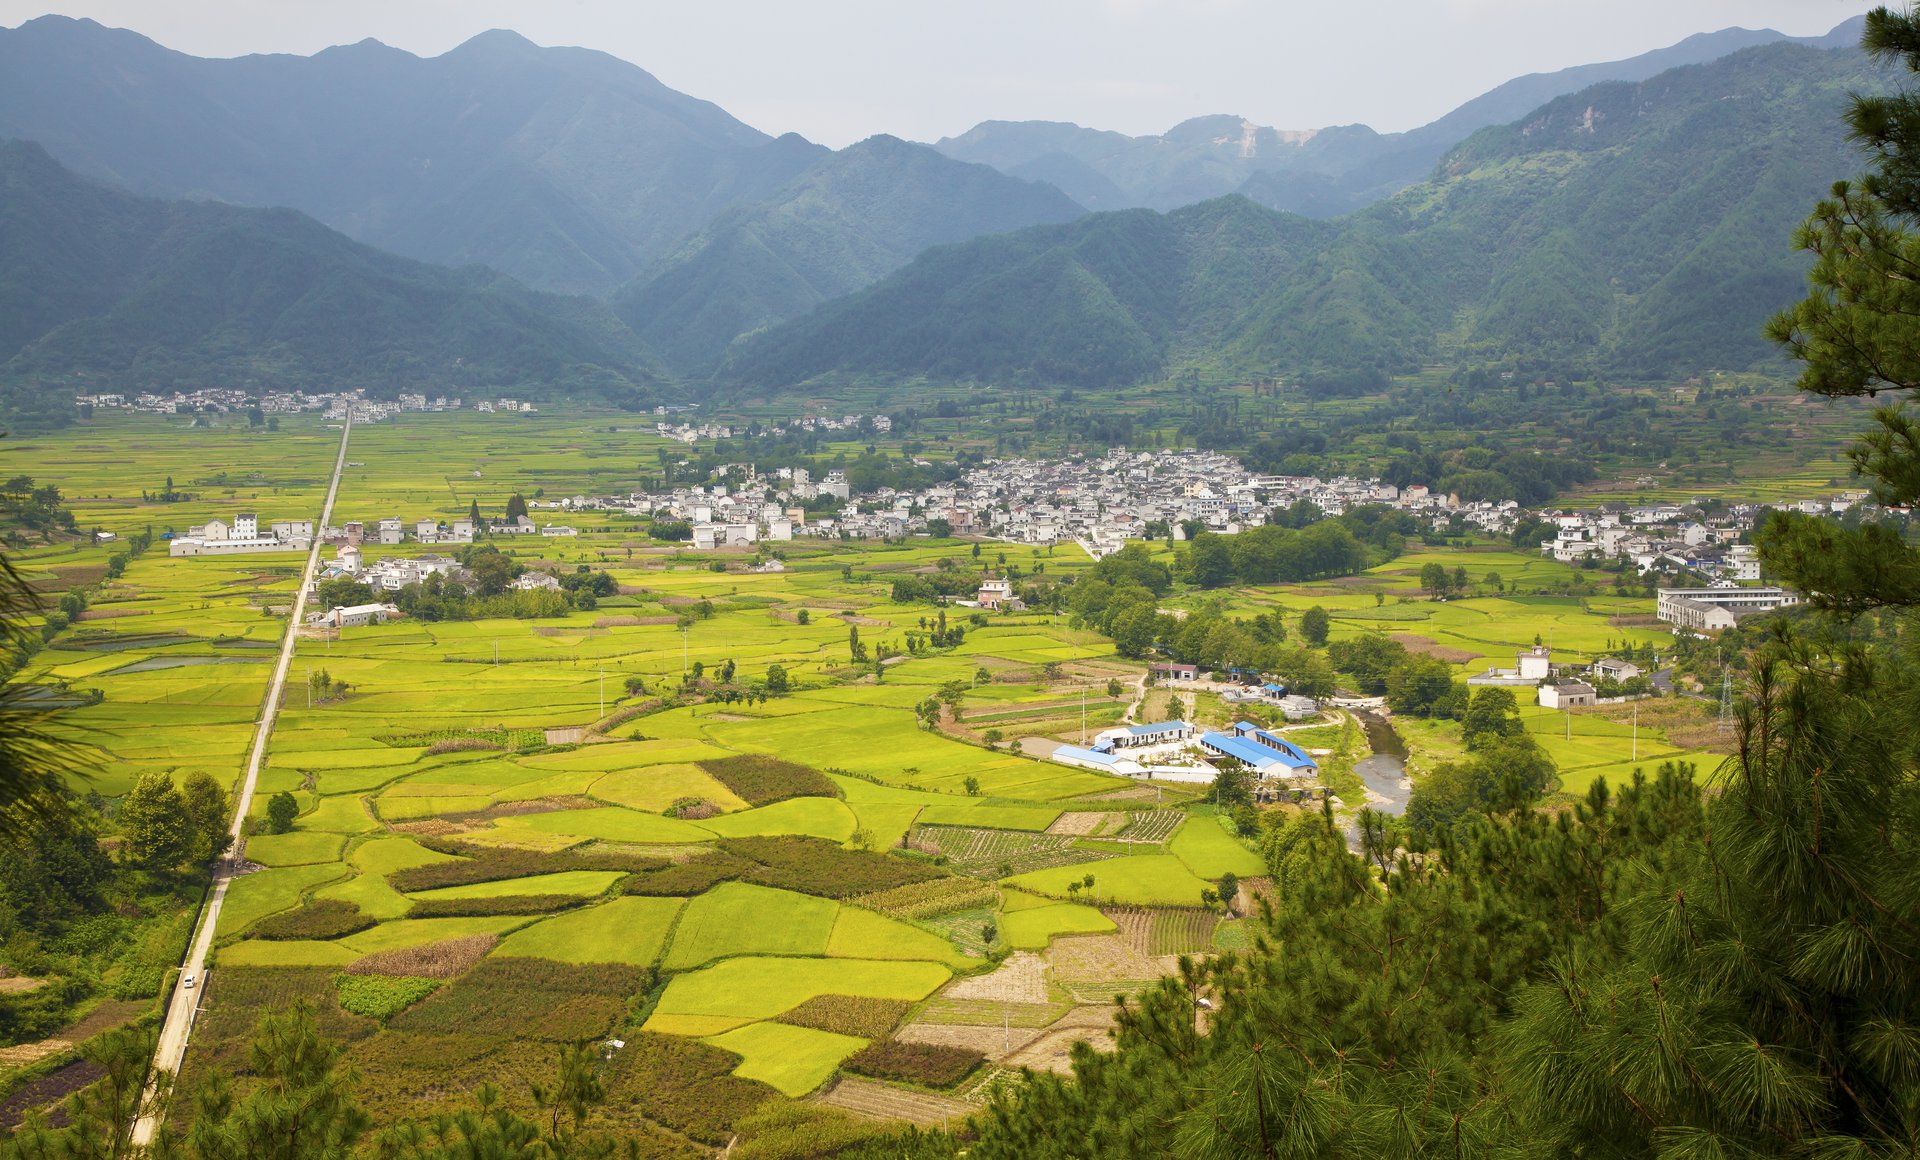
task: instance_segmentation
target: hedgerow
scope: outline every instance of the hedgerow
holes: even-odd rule
[[[843,1065],[846,1070],[875,1078],[904,1081],[937,1088],[951,1087],[965,1078],[984,1062],[984,1055],[977,1051],[944,1045],[888,1041],[871,1044],[848,1058]]]
[[[577,907],[593,900],[589,897],[559,894],[434,899],[416,899],[407,913],[408,918],[536,914],[547,914]]]
[[[755,863],[742,877],[759,884],[832,898],[845,898],[894,888],[945,876],[943,871],[930,865],[866,851],[847,849],[829,840],[802,836],[772,836],[725,839],[720,844],[721,850]]]
[[[714,853],[645,873],[634,874],[623,882],[622,889],[627,894],[654,896],[691,896],[703,893],[722,882],[737,879],[757,864],[727,853]]]
[[[569,871],[648,871],[668,865],[663,859],[599,849],[544,852],[513,848],[484,846],[447,839],[420,837],[419,843],[438,852],[456,856],[459,860],[404,868],[389,875],[389,883],[402,893]]]
[[[311,900],[295,910],[265,917],[255,922],[249,932],[253,937],[272,940],[320,940],[337,938],[376,926],[375,917],[362,912],[354,902],[340,899]]]

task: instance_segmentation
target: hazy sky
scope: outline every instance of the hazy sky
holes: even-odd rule
[[[1736,25],[1804,35],[1820,33],[1870,6],[1862,0],[1380,0],[1367,4],[1297,0],[716,0],[39,0],[0,0],[0,23],[11,27],[50,10],[132,29],[175,49],[211,57],[266,52],[307,53],[368,37],[423,55],[436,55],[481,30],[505,26],[545,45],[580,45],[610,52],[770,133],[793,131],[836,148],[879,131],[929,141],[991,118],[1065,120],[1138,134],[1158,132],[1192,115],[1227,112],[1286,129],[1364,122],[1384,132],[1415,127],[1515,75],[1634,55],[1699,32]]]

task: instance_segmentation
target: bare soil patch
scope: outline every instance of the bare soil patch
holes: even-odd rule
[[[1040,955],[1025,951],[1013,953],[999,968],[987,974],[963,979],[948,988],[944,997],[958,999],[981,999],[1008,1002],[1043,1004],[1049,1001],[1046,980],[1047,962]]]
[[[0,1125],[11,1129],[22,1123],[30,1111],[57,1103],[105,1075],[104,1067],[82,1060],[78,1060],[21,1087],[0,1104]],[[57,1114],[49,1120],[58,1127],[64,1117]]]
[[[1155,957],[1134,948],[1126,934],[1056,937],[1048,952],[1055,978],[1065,982],[1095,982],[1132,981],[1157,978],[1175,969],[1171,959]]]
[[[843,1109],[866,1118],[884,1122],[907,1122],[923,1127],[945,1127],[964,1119],[976,1109],[969,1105],[946,1097],[901,1088],[878,1081],[855,1077],[842,1080],[820,1098],[820,1102]]]
[[[586,738],[586,729],[583,725],[573,727],[551,728],[542,731],[548,745],[566,745],[582,743]]]
[[[1460,664],[1480,657],[1486,654],[1444,646],[1423,635],[1408,633],[1390,633],[1388,638],[1404,645],[1410,653],[1436,657],[1449,663]]]
[[[1115,1007],[1081,1007],[1002,1060],[1005,1065],[1048,1071],[1064,1075],[1071,1074],[1071,1051],[1076,1043],[1086,1042],[1097,1050],[1113,1051],[1114,1045],[1111,1032]]]
[[[108,607],[84,609],[76,619],[81,622],[118,619],[130,617],[152,615],[154,609],[146,608]]]
[[[9,995],[27,993],[44,985],[44,979],[22,976],[11,976],[0,979],[0,993]]]
[[[1063,813],[1047,828],[1046,833],[1078,836],[1086,836],[1094,833],[1111,817],[1107,812],[1089,811]]]
[[[923,1043],[979,1051],[990,1059],[997,1061],[1020,1049],[1045,1033],[1042,1029],[998,1024],[929,1024],[915,1022],[902,1027],[894,1038],[902,1042]]]
[[[1158,799],[1159,791],[1152,786],[1138,786],[1086,795],[1074,800],[1087,801],[1149,801]]]

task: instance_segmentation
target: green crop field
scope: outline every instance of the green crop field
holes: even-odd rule
[[[796,1098],[816,1089],[830,1077],[843,1059],[867,1045],[867,1040],[829,1032],[761,1021],[709,1038],[707,1042],[743,1056],[741,1064],[733,1070],[735,1075],[764,1082],[788,1096]]]
[[[499,956],[520,956],[580,963],[615,962],[647,967],[657,961],[684,903],[680,898],[626,898],[616,898],[605,904],[556,916],[525,927],[505,937],[494,953]]]
[[[816,996],[831,994],[918,1001],[952,977],[949,969],[934,963],[835,959],[739,957],[676,976],[663,993],[656,1010],[669,1015],[717,1015],[759,1019],[772,1018]]]
[[[1091,863],[1086,862],[1034,871],[1007,879],[1005,885],[1061,899],[1070,898],[1069,883],[1080,882],[1090,874],[1095,883],[1079,895],[1095,901],[1139,905],[1191,906],[1197,903],[1208,884],[1196,876],[1180,859],[1171,855],[1153,854],[1124,856]]]
[[[832,901],[743,883],[725,883],[691,901],[680,919],[663,965],[669,969],[685,969],[730,956],[760,954],[825,955],[840,906]]]
[[[1229,872],[1241,877],[1257,876],[1267,872],[1264,860],[1227,832],[1219,818],[1193,817],[1177,830],[1166,848],[1194,874],[1204,879],[1216,879]]]
[[[1152,945],[1194,949],[1243,937],[1196,908],[1221,875],[1264,876],[1263,859],[1205,810],[1205,786],[1141,785],[1033,757],[1081,736],[1081,698],[1093,729],[1121,720],[1145,665],[1063,615],[944,612],[967,632],[955,648],[907,647],[939,608],[891,601],[893,580],[905,575],[1016,564],[1032,579],[1080,577],[1094,562],[1070,543],[1044,549],[909,537],[903,542],[809,539],[706,552],[653,540],[634,516],[542,506],[565,496],[629,491],[685,449],[628,416],[561,409],[532,415],[416,414],[354,428],[333,521],[497,515],[520,493],[537,523],[571,523],[579,535],[490,538],[516,569],[606,571],[617,589],[594,606],[531,619],[409,620],[301,635],[257,790],[244,856],[260,867],[231,883],[215,938],[217,965],[393,970],[450,959],[450,990],[477,964],[531,960],[658,969],[658,1002],[642,987],[619,998],[648,1029],[710,1042],[742,1057],[735,1072],[793,1096],[817,1090],[862,1039],[766,1022],[819,995],[923,1001],[956,977],[989,971],[983,929],[997,927],[995,946],[1049,954],[1056,938],[1116,930],[1091,903],[1153,908]],[[77,788],[115,800],[147,771],[239,777],[303,561],[298,553],[170,559],[160,543],[104,582],[108,546],[31,544],[13,559],[47,591],[93,585],[87,613],[32,660],[32,676],[90,693],[66,718],[112,757]],[[1539,638],[1565,664],[1624,643],[1662,644],[1672,638],[1644,624],[1650,599],[1563,595],[1576,569],[1507,545],[1413,546],[1395,560],[1339,581],[1167,593],[1168,610],[1280,615],[1291,633],[1308,607],[1326,608],[1335,641],[1377,631],[1449,660],[1460,676],[1505,664]],[[313,416],[287,416],[274,434],[225,421],[113,414],[11,447],[20,472],[59,481],[81,526],[160,533],[246,509],[271,519],[316,518],[340,432]],[[1711,766],[1716,755],[1586,714],[1527,712],[1527,729],[1556,761],[1563,794],[1679,758]],[[340,938],[269,941],[252,924],[315,901],[351,903],[372,925]],[[763,756],[815,770],[810,797],[727,788],[712,762]],[[1414,778],[1464,754],[1457,721],[1399,720]],[[1418,586],[1423,564],[1466,569],[1479,594],[1434,602]],[[284,790],[301,806],[290,834],[265,833],[267,799]],[[1240,714],[1214,693],[1178,693],[1208,728]],[[956,682],[959,711],[929,730],[915,708]],[[367,561],[460,549],[411,543],[363,546]],[[1343,721],[1294,733],[1301,744],[1334,749],[1350,727]],[[843,883],[822,848],[884,868]],[[486,863],[430,885],[407,872],[465,859]],[[454,1037],[448,1067],[472,1070],[488,1046]],[[305,675],[326,670],[346,695],[309,703]],[[851,658],[851,631],[894,656],[881,668]],[[380,1029],[357,1052],[412,1051],[403,1033]],[[780,665],[788,691],[741,700]],[[1170,690],[1155,688],[1133,720],[1158,719]],[[166,504],[150,498],[170,474],[191,499]],[[753,862],[755,842],[810,838]],[[575,909],[516,902],[529,895],[559,895]],[[1153,558],[1175,564],[1175,548],[1156,542]],[[777,556],[784,571],[745,570]]]
[[[1019,949],[1044,950],[1055,936],[1068,934],[1111,933],[1116,929],[1115,924],[1098,910],[1090,906],[1063,903],[1020,910],[1003,915],[1000,923],[1001,935],[1010,946]]]

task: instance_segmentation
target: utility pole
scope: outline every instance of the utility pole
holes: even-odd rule
[[[682,671],[683,679],[686,675],[688,670],[688,658],[687,645],[688,627],[684,622],[681,626],[681,631],[683,639],[683,666]]]
[[[493,650],[493,664],[497,666],[499,662],[498,645],[497,638],[492,642]]]
[[[1081,691],[1082,745],[1085,746],[1087,739],[1086,719],[1085,696],[1085,686],[1083,685]]]
[[[309,664],[306,668],[307,708],[312,709],[312,680],[311,667]]]
[[[604,666],[599,671],[598,689],[599,693],[599,716],[605,718],[604,693]]]
[[[1637,703],[1633,708],[1632,760],[1637,761]]]

